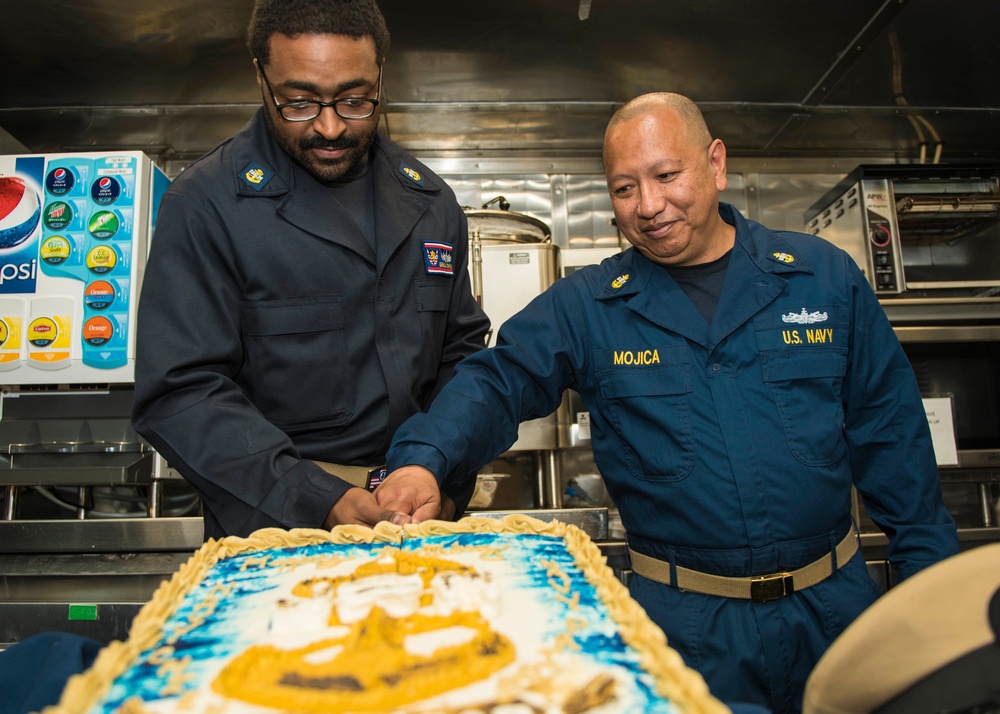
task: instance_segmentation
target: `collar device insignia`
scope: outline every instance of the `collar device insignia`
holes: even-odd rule
[[[630,279],[630,274],[624,274],[615,278],[611,283],[611,287],[615,289],[619,289],[625,285]]]
[[[420,172],[407,165],[401,160],[398,167],[398,172],[405,176],[418,186],[424,186],[424,179]]]
[[[795,262],[795,257],[788,253],[779,251],[771,254],[767,257],[770,259],[783,264],[791,264]]]
[[[240,179],[248,186],[258,192],[262,190],[275,174],[256,162],[252,162],[240,172]]]

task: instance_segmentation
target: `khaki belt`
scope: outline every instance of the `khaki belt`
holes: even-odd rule
[[[760,576],[742,577],[728,577],[704,573],[679,566],[675,568],[677,579],[676,587],[681,590],[732,598],[747,599],[757,602],[765,602],[781,598],[814,585],[829,577],[833,573],[831,553],[799,569]],[[646,578],[672,586],[669,563],[637,552],[629,548],[628,552],[634,572]],[[859,549],[859,539],[853,528],[836,547],[836,560],[838,569],[847,563]]]
[[[386,475],[385,465],[373,467],[344,465],[320,461],[313,461],[323,470],[357,487],[372,491],[379,485]]]

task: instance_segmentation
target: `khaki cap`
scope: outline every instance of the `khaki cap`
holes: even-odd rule
[[[994,621],[1000,617],[1000,542],[974,548],[944,560],[918,573],[885,593],[841,634],[817,663],[806,684],[802,714],[856,714],[873,712],[948,665],[991,645],[986,654],[1000,662],[1000,636],[991,625],[991,601]],[[994,680],[986,687],[1000,693],[1000,668]],[[950,708],[957,709],[969,702],[953,702]],[[977,694],[964,688],[963,696],[973,697]]]

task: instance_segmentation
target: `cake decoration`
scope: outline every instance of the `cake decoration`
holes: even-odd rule
[[[207,542],[153,597],[134,620],[127,642],[114,642],[101,651],[92,669],[71,679],[58,706],[48,708],[44,714],[237,714],[358,712],[498,714],[727,712],[709,693],[702,677],[688,668],[604,562],[597,546],[576,527],[514,514],[503,519],[467,518],[455,523],[433,521],[417,525],[341,526],[332,531],[263,529],[249,537]]]

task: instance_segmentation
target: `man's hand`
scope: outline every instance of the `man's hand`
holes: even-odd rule
[[[356,524],[372,527],[380,521],[389,521],[396,525],[402,525],[411,521],[408,512],[402,512],[379,505],[373,494],[362,488],[351,488],[342,495],[331,509],[323,524],[325,528],[330,529],[337,525]]]
[[[382,507],[390,510],[410,514],[413,523],[439,518],[450,518],[454,516],[455,507],[451,499],[441,494],[437,481],[433,473],[421,466],[409,465],[397,469],[387,476],[374,492],[377,503]]]

